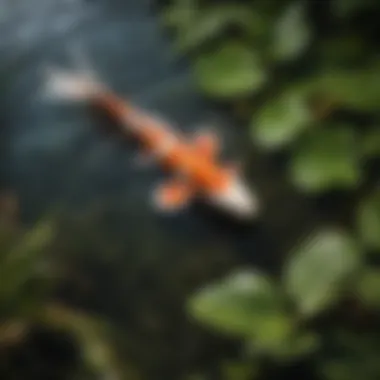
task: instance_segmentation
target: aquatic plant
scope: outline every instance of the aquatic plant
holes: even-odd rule
[[[115,354],[108,341],[109,333],[109,328],[96,317],[85,313],[59,302],[53,297],[55,289],[62,280],[62,275],[52,253],[52,245],[56,236],[57,224],[55,219],[50,217],[29,228],[20,225],[18,218],[18,204],[12,195],[3,195],[0,200],[0,349],[4,355],[4,360],[13,351],[21,350],[27,343],[30,336],[36,328],[42,327],[53,332],[65,332],[77,347],[80,353],[81,361],[80,370],[97,375],[109,376],[113,379],[118,379],[120,375]],[[0,372],[2,377],[12,376],[12,369],[0,366]]]
[[[240,265],[239,258],[222,242],[198,250],[188,242],[170,243],[149,216],[145,219],[144,210],[129,206],[122,210],[119,201],[110,216],[93,208],[89,214],[57,225],[49,219],[27,231],[16,229],[10,212],[2,225],[0,260],[0,349],[6,360],[14,347],[25,347],[32,330],[42,326],[49,329],[50,336],[65,331],[57,340],[75,342],[81,360],[62,377],[71,379],[118,378],[133,380],[156,378],[194,380],[217,378],[232,380],[283,378],[301,366],[301,377],[334,380],[379,379],[379,354],[380,272],[378,266],[380,243],[380,202],[376,173],[380,150],[379,113],[380,64],[376,53],[379,6],[375,0],[333,0],[324,2],[287,0],[217,1],[173,0],[163,11],[163,22],[173,31],[174,49],[192,61],[194,77],[204,95],[214,102],[230,108],[249,139],[253,150],[266,157],[280,155],[285,167],[284,172],[295,190],[317,203],[334,193],[339,195],[322,214],[322,222],[314,232],[305,237],[301,232],[297,244],[287,254],[286,261],[279,275]],[[0,360],[0,377],[20,376],[17,364],[7,371]],[[8,200],[8,209],[12,210],[14,203]]]
[[[225,376],[232,379],[264,378],[266,357],[284,377],[284,362],[302,362],[308,365],[307,376],[317,375],[322,379],[354,379],[365,374],[368,379],[377,379],[380,375],[380,368],[375,358],[380,348],[374,342],[380,331],[375,321],[379,316],[379,294],[380,272],[378,267],[380,227],[378,168],[380,153],[380,63],[376,48],[379,35],[376,18],[380,15],[380,4],[374,1],[334,0],[323,2],[285,0],[277,1],[225,2],[172,0],[162,10],[163,25],[170,31],[176,51],[190,60],[196,84],[206,97],[233,110],[239,124],[246,124],[253,148],[268,156],[281,154],[285,174],[295,190],[317,203],[337,194],[341,196],[322,216],[322,223],[310,236],[301,236],[297,245],[290,251],[279,278],[257,270],[245,269],[233,272],[224,279],[201,288],[189,301],[189,312],[196,320],[221,334],[241,338],[244,354],[236,364],[249,370],[242,375]]]

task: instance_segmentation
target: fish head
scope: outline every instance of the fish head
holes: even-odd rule
[[[229,181],[223,188],[213,192],[208,198],[213,205],[230,214],[232,214],[240,219],[251,219],[256,217],[260,210],[259,201],[256,195],[252,193],[247,184],[245,184],[240,176],[236,175],[230,177]]]

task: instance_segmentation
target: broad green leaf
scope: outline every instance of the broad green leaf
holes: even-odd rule
[[[252,121],[252,131],[253,139],[257,141],[260,145],[266,148],[277,148],[283,146],[292,142],[303,130],[307,128],[312,120],[312,116],[308,108],[305,98],[302,93],[297,93],[286,92],[281,96],[273,100],[262,107]]]
[[[355,135],[352,129],[342,126],[328,126],[322,129],[311,130],[299,140],[297,145],[294,150],[292,159],[290,163],[290,175],[292,180],[295,185],[305,191],[312,192],[321,192],[337,188],[342,189],[356,187],[361,179],[360,163],[359,158],[356,153]]]
[[[303,53],[310,41],[311,37],[311,33],[309,28],[304,5],[300,2],[295,2],[287,8],[278,21],[274,28],[273,45],[273,55],[276,60],[284,61],[293,60]]]
[[[311,80],[309,85],[314,91],[323,93],[330,98],[335,99],[337,103],[346,107],[366,112],[379,111],[380,87],[380,63],[377,62],[366,68],[346,70],[331,70],[318,76]]]
[[[371,158],[375,157],[380,156],[380,126],[377,126],[368,132],[364,134],[360,144],[361,146],[361,153],[363,157],[367,158]]]
[[[222,281],[208,286],[193,297],[189,305],[190,313],[200,321],[225,333],[246,338],[254,339],[258,345],[274,345],[285,338],[292,329],[292,324],[288,316],[284,312],[281,298],[269,279],[262,274],[253,272],[239,272],[231,275]]]
[[[372,269],[367,269],[360,278],[357,285],[356,289],[357,295],[361,300],[363,302],[367,305],[371,307],[380,307],[380,270]]]
[[[380,249],[380,191],[378,190],[373,193],[373,194],[363,201],[359,206],[357,220],[359,232],[361,239],[365,246],[371,249]]]
[[[25,235],[14,248],[10,256],[10,259],[15,260],[25,259],[29,257],[31,253],[39,253],[48,246],[51,242],[54,235],[55,227],[52,221],[45,221],[38,224],[33,228],[29,231],[27,231]]]
[[[230,14],[221,12],[220,10],[217,11],[213,10],[208,12],[202,12],[197,18],[196,27],[192,24],[182,28],[178,32],[176,44],[180,52],[186,52],[201,45],[217,35],[224,30],[224,28],[228,26],[230,22]]]
[[[290,258],[285,270],[284,277],[285,285],[287,292],[294,301],[300,314],[304,316],[310,316],[317,314],[330,306],[340,293],[342,285],[345,281],[358,267],[360,263],[360,259],[359,250],[354,240],[349,236],[342,232],[331,230],[317,232],[306,241],[299,246]]]
[[[278,350],[278,355],[281,355],[283,359],[290,359],[308,355],[316,351],[320,346],[320,341],[319,336],[313,333],[303,333],[305,334],[300,333],[301,334],[297,335],[296,334],[283,345],[282,350]]]
[[[171,4],[170,6],[166,7],[162,14],[162,19],[164,24],[169,27],[179,28],[188,27],[194,25],[194,21],[199,14],[199,7],[197,7],[197,0],[178,0]]]
[[[259,60],[250,47],[238,42],[229,42],[206,54],[201,55],[195,62],[195,74],[201,88],[207,94],[219,97],[232,97],[248,95],[260,89],[265,83],[267,78],[266,73]]]
[[[0,271],[2,280],[1,294],[16,294],[29,278],[35,274],[37,269],[46,253],[44,250],[51,241],[54,235],[55,227],[51,221],[47,221],[39,224],[25,234],[10,251],[6,256],[2,262],[2,266]]]
[[[183,23],[178,29],[176,39],[177,37],[177,45],[181,52],[185,52],[197,47],[217,36],[221,35],[225,31],[227,27],[232,26],[237,27],[247,32],[252,33],[254,32],[259,33],[258,29],[261,25],[256,23],[254,29],[250,21],[252,21],[253,17],[252,13],[247,6],[236,4],[219,4],[201,10],[196,16],[196,20],[192,23]],[[250,29],[247,28],[249,24]]]

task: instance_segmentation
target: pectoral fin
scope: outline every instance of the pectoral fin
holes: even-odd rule
[[[193,190],[191,186],[187,183],[183,181],[178,180],[174,180],[158,186],[154,191],[153,196],[153,200],[155,207],[162,211],[168,212],[177,210],[187,206],[191,199],[193,195]]]
[[[218,139],[216,134],[211,132],[212,131],[202,131],[195,136],[194,140],[194,144],[198,152],[203,155],[210,158],[216,156],[220,148],[220,144],[219,139]]]

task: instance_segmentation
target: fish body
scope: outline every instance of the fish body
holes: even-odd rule
[[[145,156],[155,159],[162,167],[171,172],[174,176],[154,189],[152,198],[155,206],[162,211],[175,211],[187,206],[195,197],[199,196],[212,204],[237,217],[246,219],[257,216],[259,210],[257,197],[252,194],[243,182],[241,173],[236,165],[222,165],[216,160],[221,147],[216,134],[206,130],[202,130],[190,140],[173,130],[169,124],[140,110],[136,107],[115,94],[98,82],[88,77],[84,77],[62,72],[54,72],[50,78],[49,83],[50,93],[74,100],[85,100],[105,110],[116,120],[120,122],[127,132],[133,134],[142,144]]]

